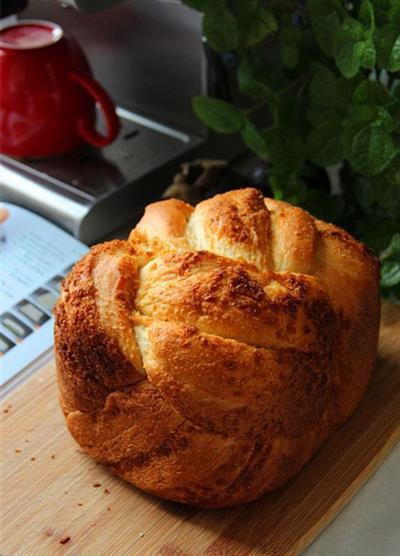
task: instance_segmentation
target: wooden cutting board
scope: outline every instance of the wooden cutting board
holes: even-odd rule
[[[366,396],[353,416],[325,445],[297,477],[280,490],[245,506],[224,510],[202,510],[160,500],[145,494],[115,477],[82,453],[66,431],[58,405],[53,362],[41,369],[5,399],[2,410],[3,471],[1,556],[28,555],[70,555],[79,556],[144,555],[173,556],[222,555],[245,556],[258,554],[279,556],[299,554],[338,513],[376,469],[400,438],[400,308],[384,305],[377,367]]]

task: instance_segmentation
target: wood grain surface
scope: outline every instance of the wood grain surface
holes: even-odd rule
[[[297,477],[280,490],[247,505],[227,510],[202,510],[160,500],[143,493],[113,476],[104,468],[82,454],[66,430],[58,403],[53,362],[42,368],[3,400],[1,430],[2,452],[1,556],[36,555],[44,556],[61,554],[79,556],[146,555],[169,556],[226,555],[240,556],[263,555],[283,556],[299,554],[337,514],[371,475],[400,438],[400,308],[385,304],[376,370],[362,403],[346,424],[336,432]]]

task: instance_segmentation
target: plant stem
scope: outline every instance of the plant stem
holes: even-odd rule
[[[249,108],[244,110],[244,114],[247,116],[250,115],[261,108],[268,104],[268,101],[264,99],[264,100],[261,101]]]
[[[279,90],[279,94],[284,94],[289,91],[295,86],[300,84],[304,80],[306,84],[309,76],[306,72],[296,79],[285,86]]]
[[[294,87],[301,84],[297,96],[300,97],[304,90],[307,84],[309,78],[309,74],[305,73],[278,91],[279,94],[284,94],[291,90]],[[264,99],[249,108],[244,110],[244,115],[248,116],[267,105],[269,106],[271,114],[275,125],[278,123],[278,114],[276,108],[269,105],[268,100]]]
[[[310,80],[310,75],[306,75],[306,77],[303,82],[300,86],[298,91],[297,94],[297,98],[300,99]]]

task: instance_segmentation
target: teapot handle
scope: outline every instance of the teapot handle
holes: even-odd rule
[[[120,126],[118,117],[116,113],[114,104],[108,94],[99,83],[98,83],[89,75],[74,71],[70,73],[70,79],[79,84],[99,105],[104,115],[107,131],[106,135],[100,134],[95,128],[90,118],[82,118],[78,124],[78,128],[81,135],[89,144],[99,148],[104,147],[112,142],[116,138]]]

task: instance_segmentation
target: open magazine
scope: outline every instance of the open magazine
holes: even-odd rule
[[[0,318],[0,383],[5,384],[52,347],[53,341],[53,310],[60,292],[62,280],[76,261],[87,251],[88,247],[48,221],[25,209],[9,203],[2,203],[3,214],[6,219],[1,223],[0,240],[1,275]]]

